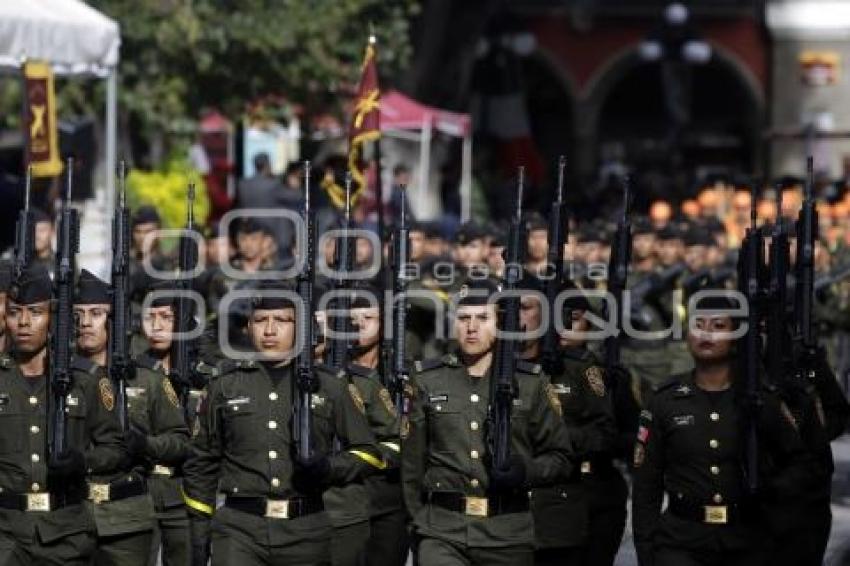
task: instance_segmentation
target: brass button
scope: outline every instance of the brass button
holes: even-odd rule
[[[719,494],[715,494],[712,499],[714,503],[719,504],[720,504],[723,502],[723,498],[721,494],[717,493]]]
[[[478,451],[474,450],[473,449],[470,453],[471,458],[474,459],[478,459],[479,455]]]
[[[30,427],[30,430],[32,434],[37,434],[40,432],[40,428],[38,426],[34,425]]]
[[[234,412],[238,411],[239,410],[239,406],[238,405],[234,405],[233,408],[232,408]]]
[[[710,419],[713,421],[718,421],[720,417],[719,413],[715,412],[712,412],[710,415]]]
[[[472,479],[470,482],[471,486],[475,488],[477,488],[479,485],[479,481],[476,479]]]
[[[472,421],[471,423],[470,421],[470,426],[471,430],[475,431],[479,429],[479,425],[476,421]]]
[[[40,458],[38,454],[32,454],[31,457],[31,461],[35,463],[39,462],[40,460]]]
[[[440,405],[436,405],[435,408],[436,411],[439,412],[442,410],[442,406]]]
[[[29,397],[29,403],[32,405],[34,405],[38,403],[37,397],[33,396]]]
[[[269,393],[269,399],[273,401],[275,401],[278,399],[278,395],[276,392],[273,392]]]
[[[479,400],[479,396],[476,394],[472,394],[470,397],[470,401],[473,403],[477,403]]]
[[[715,439],[711,439],[709,443],[709,446],[714,449],[717,449],[719,446],[719,442]]]
[[[269,421],[268,426],[268,428],[273,430],[277,428],[278,425],[277,425],[276,421]]]
[[[277,452],[273,450],[270,450],[268,454],[270,459],[274,460],[275,459],[277,458]]]
[[[40,489],[40,484],[38,483],[33,483],[31,486],[31,491],[34,492],[38,492]]]
[[[713,475],[718,475],[720,472],[720,470],[718,466],[711,466],[710,470]]]
[[[280,483],[280,480],[277,478],[273,478],[272,477],[271,482],[272,487],[279,487]]]

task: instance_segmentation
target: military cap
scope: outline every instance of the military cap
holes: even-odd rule
[[[495,224],[491,224],[489,232],[491,237],[491,241],[490,245],[494,247],[502,247],[506,246],[507,235],[504,229],[499,226]]]
[[[543,280],[539,277],[527,270],[523,270],[522,278],[517,282],[517,289],[521,290],[536,291],[542,293],[545,289]]]
[[[484,305],[488,303],[493,295],[500,291],[500,286],[492,279],[485,278],[481,279],[470,280],[469,283],[462,285],[455,296],[458,306]]]
[[[140,224],[154,223],[158,224],[161,222],[160,217],[156,209],[151,206],[146,205],[138,208],[133,215],[131,223],[133,227]]]
[[[708,310],[733,310],[742,306],[731,298],[731,292],[725,288],[713,286],[708,286],[698,289],[698,291],[711,291],[714,293],[699,298],[695,304],[695,309]]]
[[[605,239],[603,235],[603,231],[598,227],[591,224],[582,224],[577,232],[577,241],[580,243],[584,243],[603,242]]]
[[[170,306],[174,307],[178,298],[174,294],[177,290],[177,288],[174,281],[168,280],[159,280],[152,284],[148,289],[148,293],[152,293],[155,292],[160,293],[151,301],[149,306],[153,308],[164,307]]]
[[[486,235],[485,230],[476,221],[468,221],[461,225],[456,234],[455,241],[457,244],[464,245],[468,244],[477,239],[483,239]]]
[[[282,282],[271,280],[263,280],[257,287],[258,294],[252,300],[252,310],[274,310],[294,308],[295,306],[291,296],[281,296],[282,293],[292,291],[292,287]]]
[[[539,212],[534,211],[527,214],[525,220],[525,227],[528,232],[539,230],[548,230],[548,225],[545,219]]]
[[[9,291],[12,281],[11,282],[12,274],[12,265],[10,261],[5,261],[0,261],[0,293],[5,293]]]
[[[30,211],[32,216],[33,223],[48,222],[53,222],[53,218],[43,210],[39,208],[35,207],[31,207]]]
[[[83,269],[78,279],[76,293],[74,302],[77,304],[83,304],[87,305],[96,304],[110,304],[110,286],[106,283],[87,270]]]
[[[561,288],[561,294],[568,291],[573,293],[564,300],[563,307],[564,311],[571,310],[569,311],[577,310],[588,311],[592,310],[589,302],[584,292],[579,289],[572,281],[566,279]],[[575,291],[579,291],[579,293],[575,293]]]
[[[251,234],[259,232],[265,232],[265,226],[257,220],[253,218],[243,217],[238,224],[237,233],[244,234]]]
[[[650,222],[645,216],[640,216],[636,217],[632,220],[632,232],[634,235],[647,234],[654,234],[653,228]]]
[[[27,266],[17,279],[12,284],[9,293],[9,297],[13,302],[23,305],[38,303],[50,300],[52,296],[52,282],[46,267],[40,263],[35,263]]]
[[[367,281],[364,281],[357,284],[353,289],[351,301],[351,308],[374,308],[378,306],[383,296],[382,290]]]

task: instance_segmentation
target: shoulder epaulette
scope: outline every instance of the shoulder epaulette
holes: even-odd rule
[[[430,359],[422,360],[418,360],[414,362],[414,367],[416,371],[420,373],[428,371],[442,367],[447,365],[444,358],[432,358]]]
[[[523,360],[518,360],[516,364],[516,369],[521,372],[533,375],[537,375],[541,373],[543,367],[539,364],[530,362]]]
[[[348,365],[347,370],[350,375],[355,375],[366,378],[370,378],[377,373],[375,369],[359,365],[359,364],[352,363]]]
[[[76,355],[72,357],[71,364],[72,369],[84,372],[90,374],[95,374],[98,368],[97,364],[86,358]]]
[[[218,377],[237,370],[256,369],[258,364],[252,360],[238,360],[224,359],[217,363],[215,373]]]
[[[689,384],[687,374],[679,374],[681,375],[676,375],[662,382],[655,388],[655,392],[658,393],[662,391],[671,391],[675,397],[684,397],[692,395],[694,390],[693,385]]]
[[[145,353],[143,353],[136,358],[135,362],[136,366],[147,369],[157,371],[157,365],[158,361],[151,356]]]

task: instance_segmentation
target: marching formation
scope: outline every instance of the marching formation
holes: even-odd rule
[[[331,229],[319,234],[308,163],[304,164],[304,198],[290,247],[282,250],[263,214],[246,213],[208,233],[194,224],[192,186],[187,191],[187,222],[172,257],[161,250],[157,211],[143,206],[132,214],[125,204],[122,168],[112,234],[111,282],[76,268],[79,228],[68,177],[54,253],[38,242],[38,225],[53,221],[27,206],[20,213],[13,256],[0,272],[2,348],[0,363],[0,564],[196,565],[266,564],[355,566],[450,565],[613,565],[624,534],[630,490],[635,545],[641,566],[821,565],[830,529],[831,441],[844,432],[850,410],[832,368],[839,348],[825,347],[819,328],[844,325],[840,278],[826,266],[810,179],[793,220],[780,214],[759,226],[753,194],[737,250],[708,218],[634,217],[628,183],[614,228],[570,218],[564,204],[564,159],[549,218],[524,210],[524,171],[520,167],[508,229],[462,224],[452,247],[430,226],[411,219],[404,186],[396,187],[399,212],[388,234],[369,235],[352,221],[350,178],[343,213]]]

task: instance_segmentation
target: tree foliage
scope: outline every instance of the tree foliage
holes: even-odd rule
[[[195,118],[203,107],[216,107],[232,118],[238,118],[252,99],[270,94],[281,95],[312,112],[339,110],[357,77],[363,50],[371,28],[378,39],[382,75],[389,78],[404,68],[410,58],[409,21],[418,10],[418,0],[88,0],[91,5],[120,22],[122,37],[120,73],[120,106],[145,136],[174,129],[175,125]]]

